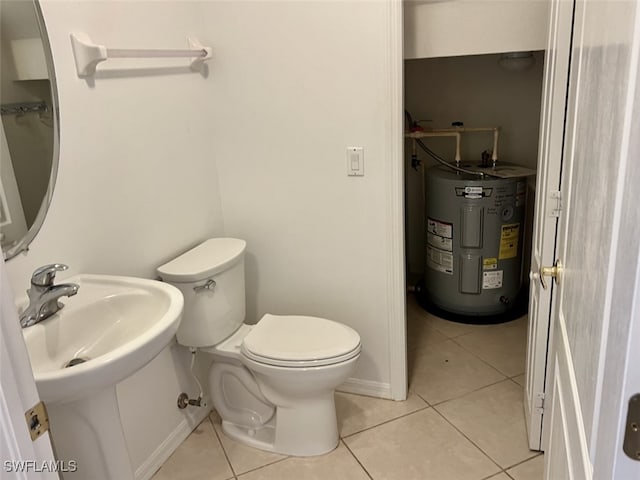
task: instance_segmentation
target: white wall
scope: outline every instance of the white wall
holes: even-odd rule
[[[404,0],[405,58],[410,59],[484,54],[508,51],[522,51],[543,50],[546,46],[549,4],[549,0]]]
[[[216,113],[211,119],[219,169],[226,234],[248,240],[247,276],[248,320],[254,322],[266,313],[315,315],[334,319],[354,327],[362,336],[363,352],[354,376],[357,384],[375,394],[389,396],[390,369],[389,326],[390,295],[387,288],[389,251],[387,217],[391,179],[387,175],[390,141],[390,10],[388,2],[210,2],[205,4],[205,14],[215,49],[211,87]],[[346,176],[346,147],[364,146],[365,177]],[[402,316],[396,319],[399,325],[405,321]]]
[[[145,2],[43,1],[43,9],[53,51],[59,90],[61,136],[59,173],[51,207],[44,225],[27,253],[8,261],[7,268],[14,291],[19,294],[27,288],[31,272],[38,266],[55,261],[70,265],[69,275],[80,272],[132,275],[153,278],[156,267],[205,238],[223,233],[223,226],[214,151],[212,116],[216,113],[210,98],[216,82],[214,77],[205,78],[188,70],[186,60],[139,62],[132,60],[105,63],[96,79],[90,82],[77,78],[69,37],[71,31],[87,32],[94,41],[115,47],[186,48],[186,35],[192,35],[208,43],[210,38],[197,4],[190,2]],[[118,392],[134,467],[138,468],[186,417],[174,406],[178,394],[186,387],[195,393],[195,385],[183,385],[188,376],[179,357],[184,354],[181,347],[169,348],[137,375],[119,385]],[[141,65],[148,65],[146,70],[134,70]]]
[[[544,60],[544,52],[534,52],[535,64],[527,71],[507,71],[498,65],[499,54],[409,60],[405,62],[405,107],[412,115],[415,120],[432,120],[421,124],[428,128],[449,128],[453,121],[463,121],[467,127],[492,126],[501,126],[498,154],[500,160],[536,169]],[[424,216],[421,172],[410,169],[411,143],[406,141],[405,167],[406,177],[407,255],[410,272],[419,273],[424,271]],[[491,134],[474,133],[462,135],[462,161],[480,162],[480,153],[485,149],[493,150],[493,139]],[[431,138],[423,141],[433,150],[447,160],[454,160],[455,142],[452,138]],[[436,163],[418,148],[419,157],[427,167]],[[533,194],[531,190],[528,203],[533,207]]]

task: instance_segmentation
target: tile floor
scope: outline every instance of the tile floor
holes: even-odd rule
[[[523,375],[525,367],[526,317],[501,325],[481,326],[458,324],[426,314],[411,296],[408,300],[408,354],[410,383],[408,399],[402,403],[343,393],[336,393],[336,403],[341,439],[337,449],[325,456],[310,458],[286,457],[246,447],[226,437],[221,430],[220,420],[215,412],[192,433],[154,476],[152,480],[229,480],[502,480],[542,480],[543,456],[527,448],[523,409]]]

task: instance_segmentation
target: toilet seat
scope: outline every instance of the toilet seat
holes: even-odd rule
[[[285,316],[266,314],[251,330],[244,338],[240,349],[243,356],[252,361],[273,366],[295,368],[327,366],[347,361],[359,355],[361,347],[359,334],[349,327],[330,320],[316,317],[291,315]]]
[[[254,362],[270,366],[293,368],[304,368],[328,366],[343,362],[353,358],[360,354],[360,347],[359,347],[343,355],[324,359],[320,359],[308,361],[286,361],[269,357],[264,357],[253,354],[242,348],[242,353],[245,358]]]

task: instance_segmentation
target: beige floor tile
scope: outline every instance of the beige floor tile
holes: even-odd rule
[[[233,477],[233,473],[226,459],[221,446],[208,419],[205,419],[188,437],[162,466],[158,472],[153,476],[151,480],[194,480],[198,479],[217,480],[225,480]]]
[[[526,342],[527,332],[526,317],[513,322],[497,325],[455,338],[456,342],[491,365],[498,370],[509,377],[521,374],[525,371],[526,353]]]
[[[507,470],[507,473],[515,480],[542,480],[544,475],[544,455],[539,455],[534,458]]]
[[[417,393],[432,405],[444,401],[457,397],[504,379],[506,377],[461,347],[451,340],[440,343],[435,344],[416,351],[416,356],[409,368],[410,378],[409,387],[411,391]]]
[[[416,294],[408,293],[406,296],[406,306],[408,315],[411,313],[415,313],[419,314],[422,313],[426,314],[426,311],[420,306],[416,296]]]
[[[529,451],[524,417],[523,396],[523,389],[511,381],[507,380],[437,406],[436,409],[481,449],[501,466],[506,468],[534,456],[537,452]]]
[[[459,336],[475,332],[485,327],[481,325],[475,325],[455,322],[440,318],[432,314],[428,314],[428,321],[429,325],[444,335],[450,338],[455,338]]]
[[[498,474],[490,477],[486,480],[511,480],[511,478],[506,474],[502,472]]]
[[[352,480],[368,480],[369,478],[366,473],[341,442],[338,447],[328,454],[316,457],[291,457],[279,462],[264,467],[239,476],[238,478],[244,480],[325,480],[329,479]]]
[[[272,453],[244,445],[226,436],[222,429],[220,417],[214,410],[210,416],[210,419],[214,426],[229,460],[236,474],[241,474],[287,458],[286,456]]]
[[[418,348],[445,341],[449,338],[441,333],[430,325],[429,320],[425,317],[408,314],[407,329],[407,348],[410,355],[412,350]]]
[[[465,334],[474,332],[478,328],[477,326],[454,322],[442,319],[436,316],[431,314],[422,308],[418,303],[414,295],[407,295],[407,316],[410,321],[422,320],[427,326],[445,336],[450,338]]]
[[[415,314],[408,313],[407,320],[407,361],[409,372],[412,372],[417,357],[422,349],[434,344],[446,341],[448,337],[444,335],[430,325],[428,318],[426,318],[426,311],[423,316],[419,316]]]
[[[414,394],[409,394],[407,400],[400,402],[338,392],[336,395],[336,409],[340,434],[342,437],[361,431],[426,407],[427,405],[421,398]]]
[[[343,440],[373,478],[379,480],[479,480],[499,471],[498,467],[485,455],[431,408],[428,408],[349,437]]]
[[[526,380],[526,375],[524,374],[523,374],[512,378],[512,380],[524,388]]]

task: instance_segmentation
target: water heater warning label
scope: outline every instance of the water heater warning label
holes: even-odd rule
[[[431,218],[427,218],[427,232],[437,235],[441,237],[449,238],[453,238],[453,225],[450,223],[441,222],[437,220]]]
[[[432,269],[446,274],[453,275],[453,254],[450,252],[444,251],[427,245],[427,266]]]
[[[502,260],[517,257],[519,236],[519,224],[506,224],[501,226],[501,233],[499,253],[499,259]]]
[[[444,250],[451,252],[453,251],[453,242],[451,238],[441,237],[443,236],[436,235],[430,232],[427,232],[427,243],[432,246],[439,249]]]
[[[503,270],[499,270],[495,271],[483,271],[483,280],[482,289],[497,289],[502,287],[503,283]]]
[[[484,258],[483,261],[483,270],[496,270],[498,266],[498,259],[494,257],[490,258]]]

